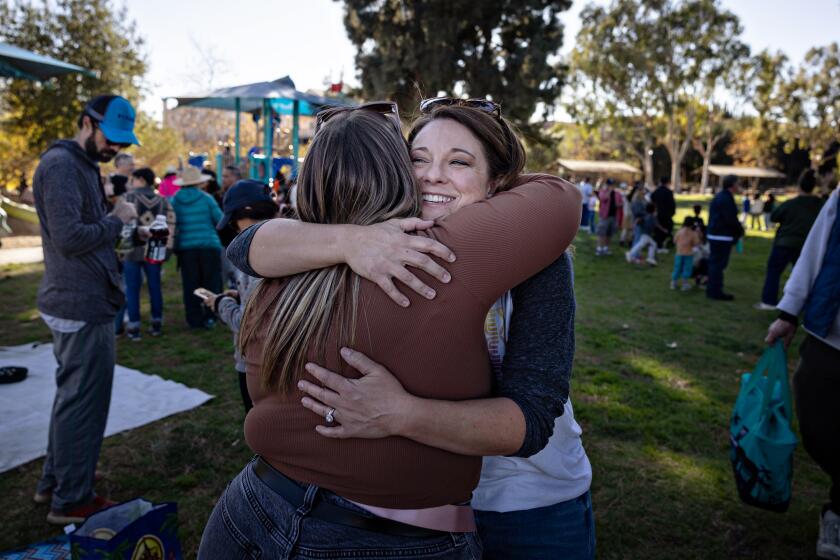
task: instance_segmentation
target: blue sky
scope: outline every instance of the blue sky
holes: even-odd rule
[[[344,31],[342,4],[331,0],[179,0],[126,0],[129,16],[137,22],[139,33],[145,38],[149,67],[146,81],[147,97],[141,107],[156,114],[160,113],[161,97],[198,91],[207,83],[207,66],[202,60],[202,52],[217,61],[213,85],[222,86],[268,80],[290,75],[300,89],[322,88],[326,79],[337,80],[343,71],[345,82],[355,83],[354,50]],[[744,29],[744,39],[756,51],[765,48],[784,51],[794,62],[799,62],[809,48],[840,39],[840,0],[723,0],[722,5],[740,16]],[[589,0],[574,0],[572,8],[561,16],[566,26],[564,52],[571,48],[579,25],[579,12]]]

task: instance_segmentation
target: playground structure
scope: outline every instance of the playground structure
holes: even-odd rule
[[[287,76],[270,82],[261,82],[217,89],[205,94],[176,96],[164,100],[174,99],[177,103],[175,110],[180,107],[212,109],[231,111],[236,113],[233,156],[236,165],[240,165],[242,161],[240,137],[241,119],[242,112],[250,114],[255,121],[263,120],[263,137],[262,154],[248,153],[249,173],[251,178],[268,182],[272,180],[278,170],[284,165],[291,165],[292,175],[296,175],[300,159],[300,116],[313,116],[324,106],[346,106],[351,105],[342,98],[326,97],[298,91],[290,77]],[[275,115],[292,115],[292,158],[273,158],[273,143],[275,127]],[[223,154],[217,154],[215,160],[219,171],[223,166]]]

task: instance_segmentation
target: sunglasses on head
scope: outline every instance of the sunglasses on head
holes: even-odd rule
[[[316,127],[315,132],[317,133],[320,128],[334,116],[342,113],[360,110],[378,113],[384,115],[387,119],[392,117],[399,128],[399,115],[397,103],[386,101],[378,101],[363,104],[356,107],[334,107],[325,109],[316,113]]]
[[[422,100],[419,106],[421,113],[426,114],[431,113],[435,108],[449,106],[461,106],[475,109],[495,115],[497,118],[501,118],[501,105],[491,100],[476,98],[464,99],[449,97],[436,97]]]

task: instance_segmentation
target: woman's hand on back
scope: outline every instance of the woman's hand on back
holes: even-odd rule
[[[320,382],[323,387],[302,379],[298,383],[298,388],[307,395],[301,401],[303,406],[324,419],[331,408],[337,425],[328,426],[318,425],[315,431],[324,436],[334,438],[349,438],[353,437],[375,439],[399,434],[401,423],[409,414],[414,397],[405,391],[400,382],[385,368],[358,351],[343,348],[340,356],[363,376],[357,379],[350,379],[312,363],[306,364],[306,370]]]
[[[428,229],[433,226],[434,222],[417,218],[395,219],[369,226],[356,227],[344,243],[345,260],[352,270],[364,278],[375,283],[396,303],[404,307],[408,306],[409,300],[395,285],[394,280],[398,280],[422,296],[431,299],[436,295],[435,291],[411,272],[407,267],[413,267],[422,270],[443,283],[449,282],[451,278],[448,272],[433,260],[430,255],[436,256],[445,261],[454,262],[455,256],[449,248],[434,240],[426,237],[409,235],[409,232]]]

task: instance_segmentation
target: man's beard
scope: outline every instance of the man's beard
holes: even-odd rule
[[[97,149],[96,143],[93,134],[85,142],[85,151],[90,158],[101,163],[106,163],[110,161],[114,158],[117,152],[107,147],[101,150]]]

